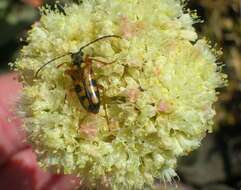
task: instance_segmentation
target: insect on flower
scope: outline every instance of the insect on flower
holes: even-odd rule
[[[114,35],[107,35],[98,38],[92,41],[81,47],[80,48],[78,52],[74,53],[68,53],[57,57],[51,60],[44,64],[36,71],[35,76],[37,79],[38,74],[45,66],[54,61],[66,56],[70,55],[73,64],[71,64],[70,69],[66,70],[65,73],[69,74],[72,79],[74,83],[74,89],[82,106],[83,106],[86,111],[97,114],[99,112],[100,106],[100,96],[98,86],[96,81],[93,76],[93,72],[92,65],[93,61],[98,62],[102,64],[111,64],[115,62],[116,61],[109,62],[109,63],[93,58],[88,55],[84,55],[83,49],[98,41],[108,38],[121,38],[120,36]],[[104,108],[107,116],[106,108],[104,104]],[[57,66],[59,67],[64,64],[64,63]],[[107,121],[108,123],[108,118]]]

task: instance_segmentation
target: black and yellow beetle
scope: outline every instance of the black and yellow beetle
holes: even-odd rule
[[[100,40],[102,40],[108,38],[121,38],[120,36],[114,35],[107,35],[96,39],[88,43],[80,48],[78,52],[74,53],[68,53],[55,58],[42,65],[35,73],[35,77],[37,77],[39,72],[47,65],[52,62],[65,56],[70,55],[72,60],[73,65],[71,63],[70,69],[66,70],[66,73],[69,74],[73,81],[74,85],[75,91],[81,104],[87,112],[95,113],[95,114],[99,112],[100,106],[100,96],[98,86],[96,80],[94,79],[92,67],[92,63],[93,61],[98,62],[104,64],[110,64],[114,62],[108,63],[104,62],[94,58],[89,57],[88,55],[84,55],[83,51],[82,50],[92,44]]]

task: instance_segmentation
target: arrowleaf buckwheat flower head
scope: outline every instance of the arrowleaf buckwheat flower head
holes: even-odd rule
[[[23,47],[20,57],[16,60],[15,69],[19,71],[24,86],[21,107],[21,111],[24,115],[24,125],[28,133],[28,138],[36,151],[41,167],[57,172],[75,174],[81,177],[86,184],[93,187],[100,185],[113,189],[142,189],[146,187],[152,188],[154,180],[170,181],[176,175],[175,168],[178,157],[186,154],[198,147],[206,132],[211,132],[215,113],[212,105],[217,99],[217,93],[215,89],[225,84],[225,75],[219,72],[220,68],[216,65],[216,57],[205,40],[199,39],[192,25],[196,21],[194,16],[184,11],[181,1],[173,0],[85,0],[80,4],[69,5],[64,8],[66,15],[43,7],[40,21],[34,24],[28,35],[28,45]],[[70,52],[74,53],[78,51],[80,47],[95,39],[105,35],[119,35],[123,39],[111,38],[105,39],[91,45],[83,50],[84,54],[100,59],[106,62],[117,60],[113,64],[104,65],[97,63],[92,63],[93,73],[99,86],[101,105],[99,113],[95,114],[86,111],[82,106],[74,90],[74,81],[66,72],[73,63],[70,56],[63,57],[47,65],[34,77],[38,69],[45,63],[54,58]]]

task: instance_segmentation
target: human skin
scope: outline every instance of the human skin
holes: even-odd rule
[[[20,119],[16,115],[16,105],[20,98],[21,88],[21,84],[17,82],[16,78],[17,78],[16,74],[12,73],[8,74],[0,75],[0,189],[7,190],[56,190],[54,189],[63,190],[71,190],[77,188],[80,181],[75,177],[71,175],[65,175],[51,174],[40,169],[38,166],[34,152],[32,150],[30,145],[28,145],[25,139],[25,134],[21,127],[21,123]]]

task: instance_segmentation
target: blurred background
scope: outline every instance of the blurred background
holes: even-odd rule
[[[219,49],[223,49],[223,55],[219,57],[218,62],[224,62],[223,68],[224,72],[228,74],[229,80],[229,85],[224,89],[219,89],[220,95],[219,100],[216,104],[217,115],[215,119],[215,132],[207,136],[204,140],[200,148],[187,157],[180,159],[178,166],[178,173],[180,177],[180,186],[176,189],[185,190],[241,190],[241,53],[241,0],[191,0],[186,4],[191,10],[195,10],[204,23],[199,23],[194,25],[201,37],[205,35],[212,45]],[[8,63],[14,61],[19,49],[25,44],[26,32],[30,29],[32,24],[39,18],[38,7],[45,3],[49,3],[53,5],[55,1],[47,0],[0,0],[0,74],[9,72],[9,68]]]

